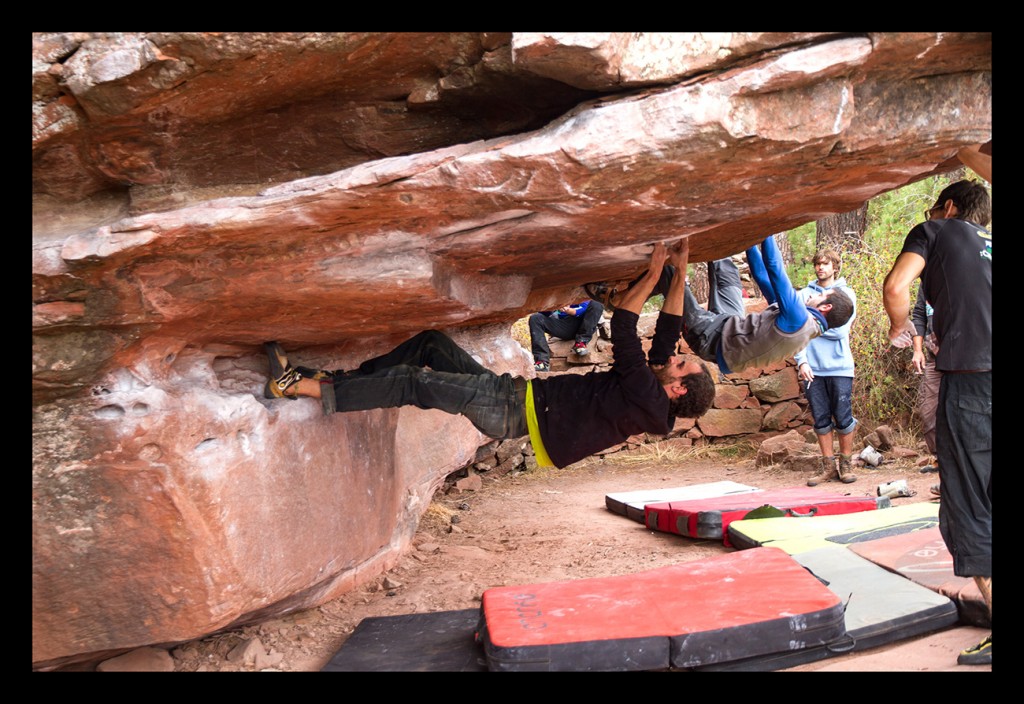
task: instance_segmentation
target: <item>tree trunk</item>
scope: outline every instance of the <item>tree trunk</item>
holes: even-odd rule
[[[866,226],[868,202],[865,202],[859,209],[845,213],[836,214],[817,221],[816,226],[816,249],[830,248],[839,253],[858,251],[861,247]]]
[[[782,256],[784,264],[788,267],[792,264],[792,248],[788,240],[788,232],[781,232],[774,235],[774,239]]]
[[[692,272],[690,278],[690,287],[691,291],[697,300],[706,307],[709,295],[709,288],[707,274],[707,263],[703,262],[699,262],[692,265]]]

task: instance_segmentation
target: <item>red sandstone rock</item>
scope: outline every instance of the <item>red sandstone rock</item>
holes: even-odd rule
[[[643,269],[652,242],[690,236],[693,262],[737,252],[766,235],[856,207],[873,196],[950,167],[959,147],[991,140],[991,34],[984,33],[699,35],[611,34],[603,45],[578,37],[562,46],[506,33],[46,33],[33,35],[33,663],[38,668],[98,652],[189,640],[237,623],[320,603],[378,576],[404,551],[432,493],[449,473],[473,462],[484,439],[464,419],[412,408],[323,417],[315,401],[263,400],[262,340],[277,339],[298,359],[345,369],[425,328],[445,329],[495,371],[528,374],[532,360],[507,334],[511,320],[582,297],[585,281],[629,279]],[[734,409],[700,423],[718,433],[749,432],[758,409]]]

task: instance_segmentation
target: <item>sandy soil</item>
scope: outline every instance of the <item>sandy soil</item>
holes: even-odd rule
[[[605,508],[606,494],[729,480],[763,489],[802,486],[807,477],[787,469],[755,467],[752,455],[733,457],[696,452],[686,455],[659,453],[657,445],[648,445],[628,454],[587,461],[562,470],[539,470],[496,477],[484,475],[482,491],[438,493],[421,525],[412,549],[393,570],[373,583],[319,607],[172,649],[175,671],[318,671],[326,665],[364,618],[479,608],[481,594],[490,587],[626,574],[731,551],[720,543],[649,531],[644,525]],[[991,667],[957,667],[956,653],[979,640],[986,632],[972,627],[958,627],[939,634],[792,668],[798,670],[991,671]],[[848,485],[828,482],[821,489],[874,497],[878,483],[905,478],[917,495],[893,500],[895,504],[933,500],[927,488],[938,481],[936,474],[921,474],[913,459],[868,470],[858,468],[859,481]],[[238,646],[251,640],[248,658],[240,655]]]

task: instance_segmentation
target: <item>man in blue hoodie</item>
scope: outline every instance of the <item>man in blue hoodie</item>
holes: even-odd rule
[[[814,428],[822,454],[821,472],[806,482],[810,487],[836,478],[846,484],[857,480],[851,469],[854,434],[857,423],[852,411],[852,393],[854,374],[854,365],[849,337],[850,329],[856,314],[856,294],[839,275],[841,268],[841,258],[832,248],[818,250],[813,259],[816,279],[798,292],[798,296],[805,301],[840,287],[853,302],[854,308],[847,322],[842,325],[825,330],[821,335],[810,340],[806,347],[794,355],[799,378],[805,382],[805,392],[812,412]],[[838,464],[834,454],[833,436],[838,434],[839,446]]]

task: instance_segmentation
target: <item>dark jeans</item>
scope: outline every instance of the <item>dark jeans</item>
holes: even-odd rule
[[[424,409],[436,409],[465,416],[480,432],[494,439],[518,438],[528,434],[525,415],[525,380],[508,374],[497,375],[481,365],[443,333],[431,330],[419,333],[387,354],[365,361],[355,370],[336,376],[333,382],[337,412],[342,412],[397,407],[409,405]]]
[[[529,326],[531,337],[531,350],[536,361],[550,361],[550,350],[545,333],[549,334],[558,339],[567,340],[574,339],[580,342],[589,343],[593,336],[604,310],[603,305],[593,299],[589,304],[583,316],[575,316],[567,315],[560,317],[543,313],[535,313],[529,317]]]
[[[992,414],[992,375],[990,371],[975,373],[942,373],[936,419],[936,447],[941,483],[941,498],[939,512],[940,533],[952,556],[954,574],[963,577],[991,577],[992,515]]]
[[[824,435],[834,430],[841,435],[847,435],[856,428],[857,422],[852,413],[852,397],[853,377],[816,376],[804,391],[812,412],[814,430],[817,435]]]

